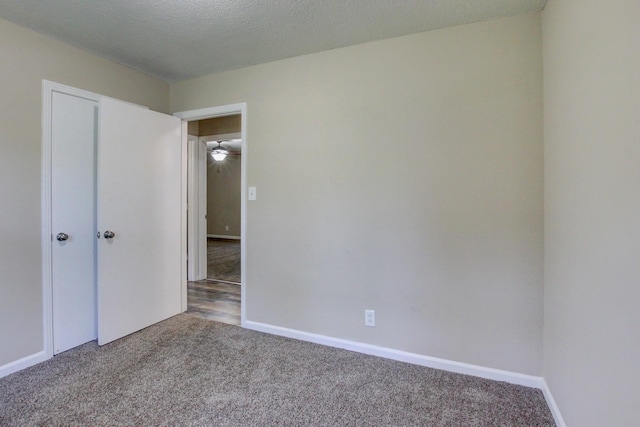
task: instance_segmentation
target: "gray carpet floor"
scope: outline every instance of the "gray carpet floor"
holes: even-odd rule
[[[431,369],[294,340],[249,331],[235,326],[180,315],[102,347],[89,343],[61,354],[46,362],[0,379],[0,426],[306,426],[554,426],[553,419],[539,390]]]
[[[240,240],[235,240],[207,239],[207,278],[209,279],[226,281],[236,283],[241,283],[241,267]]]

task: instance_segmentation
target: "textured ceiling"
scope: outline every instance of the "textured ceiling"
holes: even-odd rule
[[[466,23],[542,10],[545,0],[169,0],[0,0],[0,17],[86,50],[171,82],[315,52]]]

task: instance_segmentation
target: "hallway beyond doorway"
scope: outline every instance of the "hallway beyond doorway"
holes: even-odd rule
[[[207,241],[207,279],[237,284],[241,284],[241,259],[240,240],[216,239],[210,237]]]
[[[240,311],[241,289],[241,285],[220,282],[209,280],[201,280],[203,281],[188,282],[187,288],[188,306],[186,313],[198,317],[210,320],[236,325],[240,325],[241,321]]]

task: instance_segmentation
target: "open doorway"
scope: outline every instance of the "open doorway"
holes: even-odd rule
[[[241,218],[241,178],[242,164],[241,115],[235,115],[220,117],[197,121],[197,130],[200,143],[205,145],[207,154],[206,159],[206,223],[207,245],[207,279],[239,285],[241,284],[240,230]]]
[[[188,265],[189,278],[186,291],[186,312],[195,316],[240,326],[244,318],[244,256],[245,252],[244,231],[245,216],[244,187],[246,165],[243,115],[244,105],[240,104],[227,109],[222,107],[175,114],[189,121],[187,125],[190,150],[188,180],[188,207]],[[212,156],[221,150],[223,155]]]

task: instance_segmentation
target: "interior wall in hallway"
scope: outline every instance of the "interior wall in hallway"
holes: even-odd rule
[[[208,156],[207,161],[207,234],[219,236],[240,237],[241,205],[241,155],[229,154],[224,160],[219,162]]]
[[[229,116],[218,117],[201,120],[199,122],[199,135],[203,136],[212,135],[216,135],[238,133],[241,131],[241,115],[231,115]]]

